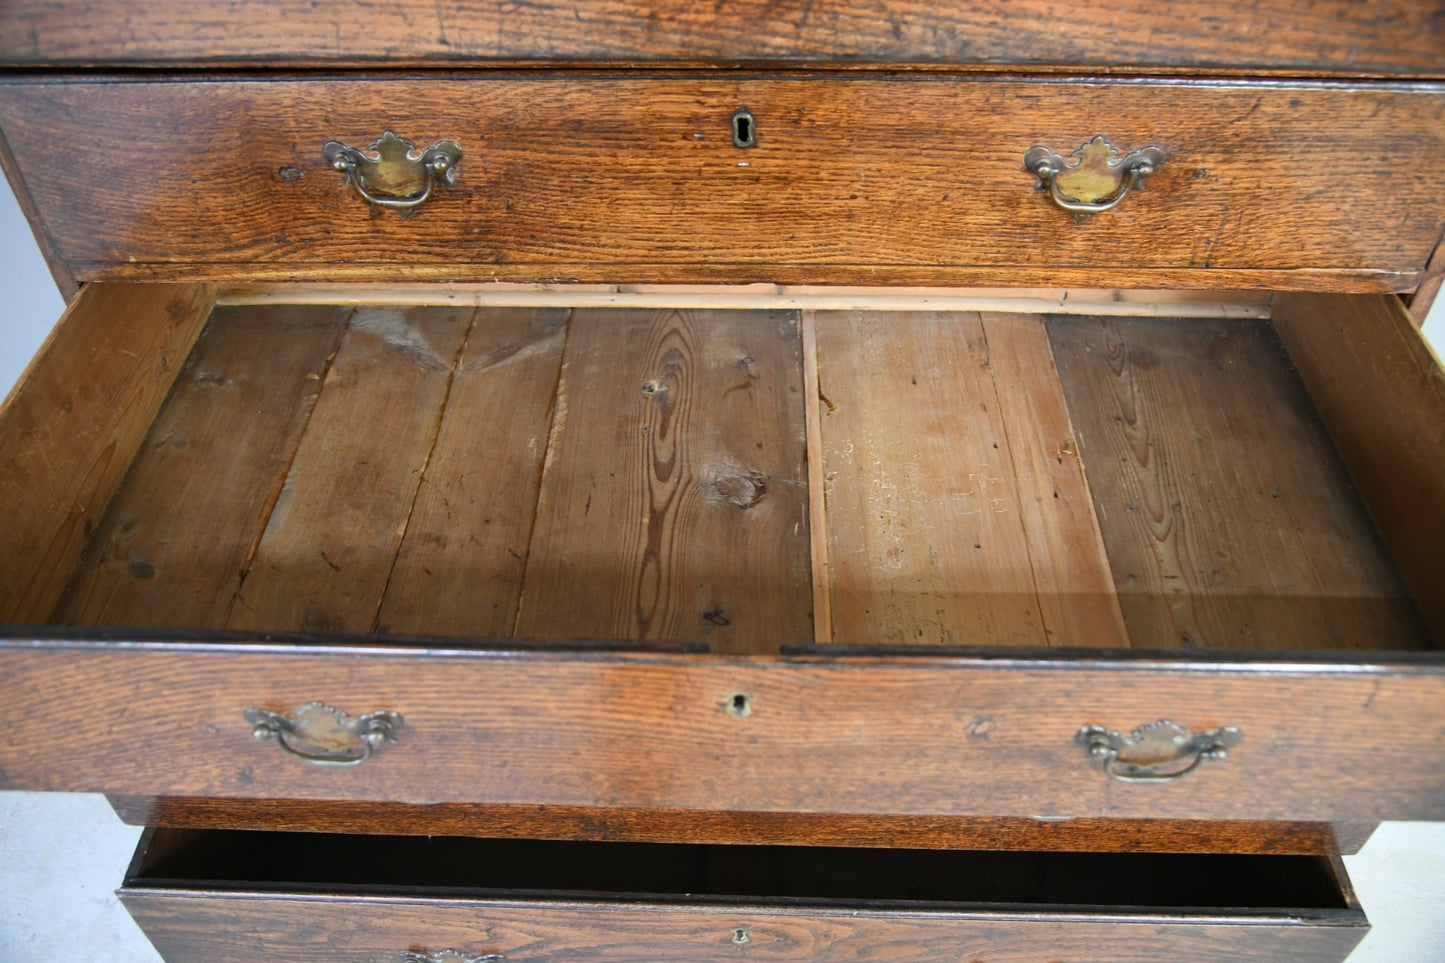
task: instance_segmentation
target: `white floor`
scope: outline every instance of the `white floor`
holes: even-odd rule
[[[140,831],[120,823],[101,796],[0,792],[0,963],[77,963],[157,963],[158,958],[114,898]],[[1349,963],[1445,963],[1445,824],[1385,823],[1358,856],[1345,859],[1373,928]],[[0,312],[0,395],[3,399],[63,307],[10,191],[0,191]],[[1436,345],[1445,344],[1445,301],[1442,297],[1425,328]]]

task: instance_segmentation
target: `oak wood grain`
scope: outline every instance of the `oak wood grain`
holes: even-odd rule
[[[895,815],[1364,821],[1445,817],[1445,666],[1432,656],[1404,662],[1227,662],[1029,658],[892,656],[784,660],[700,655],[480,652],[241,644],[124,646],[21,641],[0,648],[0,681],[11,709],[0,722],[0,764],[6,788],[270,799],[325,799]],[[1124,731],[1169,718],[1196,731],[1231,724],[1243,732],[1242,744],[1173,785],[1136,786],[1112,781],[1074,740],[1079,728],[1093,724]],[[241,712],[250,706],[288,712],[315,699],[356,714],[387,708],[405,717],[397,739],[360,767],[325,769],[298,763],[252,733]],[[57,706],[67,719],[103,720],[103,725],[57,724]],[[748,696],[749,714],[729,712],[738,693]]]
[[[72,303],[0,412],[0,622],[35,623],[44,621],[60,599],[90,535],[123,477],[211,309],[211,289],[193,285],[94,285]]]
[[[83,281],[218,282],[244,290],[273,285],[319,287],[340,282],[351,287],[520,284],[556,285],[566,283],[608,286],[623,282],[710,285],[720,284],[872,286],[884,282],[905,286],[993,287],[1005,283],[1028,288],[1054,284],[1107,286],[1108,290],[1151,289],[1173,284],[1207,293],[1210,289],[1350,293],[1405,293],[1416,289],[1424,272],[1374,269],[1279,269],[1080,267],[1046,265],[940,266],[780,263],[754,264],[559,262],[510,265],[475,262],[422,264],[411,262],[334,264],[298,260],[282,262],[170,263],[68,262]],[[778,307],[774,305],[727,304],[731,308]],[[977,310],[981,306],[969,304],[956,309]],[[829,305],[834,310],[857,305]],[[995,304],[988,309],[1009,309]]]
[[[1012,851],[1246,853],[1289,855],[1351,854],[1357,852],[1374,830],[1375,824],[1226,820],[1148,820],[1076,819],[1057,821],[998,817],[873,815],[859,816],[835,813],[711,812],[593,807],[451,804],[409,805],[404,803],[125,796],[107,797],[121,819],[131,825],[182,828],[249,829],[276,831],[711,844],[793,845]]]
[[[1352,476],[1438,646],[1445,638],[1445,558],[1439,548],[1445,541],[1445,478],[1440,467],[1445,446],[1445,374],[1439,360],[1395,300],[1383,298],[1345,298],[1323,299],[1282,295],[1277,299],[1274,324]]]
[[[981,315],[996,398],[1014,468],[1020,512],[1047,642],[1051,645],[1086,645],[1098,648],[1128,647],[1129,641],[1079,451],[1042,316],[990,313]]]
[[[496,308],[479,311],[454,373],[439,430],[382,603],[377,630],[384,633],[500,637],[511,635],[515,625],[525,563],[532,532],[541,467],[546,450],[566,330],[567,311],[559,309]]]
[[[437,8],[420,0],[389,0],[369,5],[363,16],[339,0],[325,0],[286,9],[284,17],[252,5],[202,0],[182,10],[151,4],[11,0],[0,12],[0,62],[6,65],[99,64],[151,65],[274,64],[406,64],[417,66],[526,61],[803,61],[1001,66],[1175,67],[1445,75],[1445,37],[1437,1],[1314,2],[1306,5],[1274,0],[1222,11],[1207,0],[1184,0],[1163,7],[1143,0],[1078,4],[1062,22],[1057,8],[1041,0],[1007,3],[979,0],[938,5],[915,0],[862,4],[839,0],[740,0],[724,8],[699,0],[670,3],[665,15],[641,0],[584,0],[566,5],[531,4],[503,7],[467,0]]]
[[[1429,646],[1417,613],[1306,394],[1267,323],[1231,321],[1095,320],[1054,318],[1049,328],[1129,632],[1134,645],[1153,648],[1388,649]]]
[[[1435,86],[1004,80],[931,76],[867,77],[605,76],[527,72],[456,77],[56,83],[10,78],[0,87],[0,122],[58,254],[82,275],[228,271],[239,265],[271,277],[479,278],[969,284],[968,270],[1008,268],[1035,284],[1059,283],[1049,271],[1089,269],[1077,283],[1096,286],[1171,271],[1198,283],[1235,285],[1252,272],[1381,272],[1410,287],[1445,227],[1430,161],[1445,149],[1445,89]],[[320,146],[332,138],[366,145],[379,135],[378,115],[414,141],[454,138],[465,150],[455,186],[439,191],[414,218],[376,216],[322,159]],[[1078,222],[1050,202],[1021,160],[1035,144],[1068,152],[1101,131],[1122,149],[1156,144],[1169,158],[1121,208]],[[743,103],[757,116],[758,146],[742,151],[731,144],[728,118]],[[52,164],[55,143],[70,145],[71,163]],[[245,148],[217,150],[246,129]]]
[[[227,616],[227,627],[253,630],[372,631],[427,461],[435,443],[455,364],[471,325],[473,309],[378,307],[357,309],[323,383],[316,405],[253,559]]]
[[[788,312],[638,311],[591,310],[572,313],[516,631],[521,638],[663,639],[705,643],[716,652],[775,651],[780,643],[812,641],[801,349],[796,315]]]
[[[223,625],[242,576],[247,570],[352,309],[346,307],[278,306],[267,308],[218,308],[179,373],[176,385],[139,448],[133,465],[92,537],[91,546],[67,595],[50,620],[68,624],[176,627],[214,627]]]
[[[1009,963],[1067,960],[1085,963],[1340,963],[1368,931],[1360,911],[1264,912],[1237,914],[1166,912],[1108,907],[1073,913],[1057,910],[1010,912],[984,907],[938,911],[778,905],[764,901],[660,905],[639,901],[560,900],[321,897],[299,902],[279,893],[263,895],[156,891],[139,886],[121,891],[124,904],[163,956],[174,963],[252,963],[259,934],[267,947],[301,953],[314,963],[352,963],[359,959],[390,959],[403,949],[426,954],[449,949],[527,962],[562,958],[581,961],[730,963],[741,957],[783,963],[878,963],[905,959],[913,963],[956,963],[959,959]]]
[[[988,344],[978,314],[818,313],[816,317],[823,467],[833,635],[829,641],[913,645],[1047,645],[1047,641],[1019,500],[1019,483],[989,362]]]

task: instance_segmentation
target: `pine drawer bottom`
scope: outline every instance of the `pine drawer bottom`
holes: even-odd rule
[[[1322,857],[980,852],[533,841],[150,829],[143,839],[120,897],[168,963],[307,959],[308,963],[532,963],[536,961],[917,961],[1151,961],[1341,961],[1369,928],[1338,860]]]

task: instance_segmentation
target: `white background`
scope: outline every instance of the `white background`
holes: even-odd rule
[[[112,963],[159,963],[156,955],[111,894],[120,882],[140,830],[121,824],[101,796],[0,792],[0,961],[43,963],[91,960]],[[1349,963],[1445,963],[1445,824],[1389,823],[1382,825],[1359,856],[1345,859],[1373,928]],[[64,307],[11,192],[0,192],[0,396],[6,395]],[[1425,329],[1438,345],[1445,337],[1445,300],[1442,296]],[[258,946],[257,963],[271,958]],[[1387,771],[1372,776],[1388,780]],[[1389,735],[1365,733],[1366,738]]]

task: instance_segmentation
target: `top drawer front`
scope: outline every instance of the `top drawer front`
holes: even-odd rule
[[[0,88],[0,115],[18,170],[58,256],[80,277],[568,278],[613,281],[738,281],[970,283],[985,277],[1057,285],[1059,269],[1077,269],[1081,282],[1410,289],[1445,224],[1432,161],[1445,149],[1445,87],[991,81],[944,78],[695,79],[511,74],[464,78],[311,80],[276,82],[13,82]],[[425,147],[445,137],[463,148],[455,186],[438,191],[413,218],[374,216],[322,157],[322,145],[333,138],[364,148],[387,127]],[[1051,203],[1022,159],[1037,144],[1067,154],[1100,133],[1121,150],[1158,146],[1166,160],[1120,208],[1077,221]],[[730,120],[741,107],[752,112],[755,147],[734,146]]]
[[[1438,74],[1445,69],[1445,20],[1439,0],[1372,0],[1368,2],[1271,0],[1223,7],[1212,0],[1134,0],[1072,5],[1067,21],[1045,0],[968,0],[945,4],[914,0],[856,3],[849,0],[738,0],[725,4],[694,0],[673,0],[664,10],[640,0],[583,0],[566,4],[487,4],[464,2],[437,7],[425,0],[388,0],[358,9],[340,0],[293,4],[279,17],[274,4],[203,0],[182,6],[142,3],[85,4],[82,14],[52,0],[12,0],[0,7],[0,62],[11,64],[185,64],[268,61],[275,63],[474,63],[545,60],[775,61],[779,60],[971,64],[1060,64],[1254,68]]]

